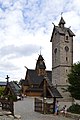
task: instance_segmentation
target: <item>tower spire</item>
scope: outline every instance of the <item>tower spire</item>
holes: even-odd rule
[[[41,50],[42,48],[40,46],[40,56],[41,54]]]
[[[62,16],[63,13],[61,13],[61,18],[59,23],[59,27],[63,28],[65,23],[65,22]]]
[[[64,12],[61,12],[61,18],[63,13]]]

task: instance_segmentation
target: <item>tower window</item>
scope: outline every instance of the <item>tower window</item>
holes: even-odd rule
[[[65,42],[69,42],[69,37],[67,33],[65,36]]]
[[[65,46],[65,51],[68,52],[69,51],[69,47],[67,46]]]
[[[66,36],[66,40],[68,40],[68,36]]]
[[[57,48],[54,49],[55,56],[54,59],[55,57],[55,61],[56,63],[56,58]]]
[[[67,74],[67,70],[66,68],[66,72]]]
[[[66,83],[68,83],[68,80],[66,80]]]
[[[56,55],[57,51],[57,48],[55,48],[54,52]]]
[[[68,61],[68,57],[66,57],[66,61]]]

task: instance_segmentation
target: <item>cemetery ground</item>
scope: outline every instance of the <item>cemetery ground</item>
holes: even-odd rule
[[[14,103],[14,114],[16,118],[15,118],[10,115],[5,115],[5,113],[2,117],[0,114],[0,120],[73,120],[75,119],[68,118],[61,115],[58,115],[56,116],[52,114],[45,114],[45,115],[38,112],[35,112],[34,109],[34,98],[32,97],[27,97],[22,100],[18,101]],[[60,101],[60,104],[61,108],[63,104],[67,104],[68,107],[71,103],[67,102],[68,103],[61,103]],[[1,110],[0,112],[2,112]]]

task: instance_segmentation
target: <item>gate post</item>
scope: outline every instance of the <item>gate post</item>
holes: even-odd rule
[[[53,115],[55,112],[55,108],[56,98],[54,96],[53,107]]]
[[[11,103],[10,107],[11,105],[11,110],[13,117],[14,115],[14,104],[13,100],[10,100],[10,105]]]
[[[45,78],[42,80],[44,80],[43,91],[43,113],[46,114],[46,91],[47,83]]]
[[[43,102],[43,113],[46,114],[46,97],[44,97]]]

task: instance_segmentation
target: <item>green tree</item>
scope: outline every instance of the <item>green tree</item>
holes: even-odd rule
[[[0,87],[0,96],[3,96],[5,87]]]
[[[68,89],[71,94],[73,98],[80,100],[80,62],[76,63],[72,66],[71,72],[68,76],[69,85]]]

